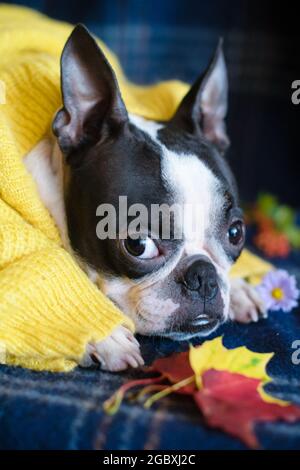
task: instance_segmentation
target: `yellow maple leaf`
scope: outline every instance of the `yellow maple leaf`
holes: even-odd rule
[[[196,382],[199,389],[202,385],[202,376],[205,371],[212,369],[234,373],[238,373],[251,378],[259,379],[262,382],[258,389],[262,399],[265,401],[282,405],[287,405],[288,403],[271,396],[264,392],[263,385],[271,380],[266,371],[266,367],[271,358],[273,357],[274,353],[258,353],[250,350],[244,346],[233,349],[227,349],[222,342],[222,337],[218,337],[214,339],[205,342],[200,346],[196,347],[190,346],[189,358],[190,364],[195,374]]]

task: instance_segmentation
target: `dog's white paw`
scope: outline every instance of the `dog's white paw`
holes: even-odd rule
[[[261,298],[255,287],[251,285],[242,279],[236,279],[232,281],[230,292],[230,304],[229,317],[233,320],[243,323],[256,322],[261,318],[267,318],[267,312],[264,303]]]
[[[84,367],[89,367],[96,361],[100,363],[103,370],[114,372],[125,370],[129,367],[135,368],[143,365],[144,362],[140,352],[140,347],[138,342],[130,330],[123,326],[118,326],[112,333],[110,336],[99,342],[87,345],[86,353],[80,364]]]

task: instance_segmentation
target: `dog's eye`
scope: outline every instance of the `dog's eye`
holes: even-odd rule
[[[244,226],[243,222],[239,221],[237,221],[233,223],[232,224],[229,228],[228,233],[229,242],[233,245],[237,245],[243,240],[244,236]]]
[[[137,239],[127,238],[124,242],[125,248],[129,254],[140,259],[153,259],[159,255],[159,251],[156,245],[152,239],[148,238],[143,238]]]

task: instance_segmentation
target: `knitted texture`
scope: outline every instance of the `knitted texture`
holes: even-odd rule
[[[0,5],[0,79],[5,90],[5,104],[0,104],[0,354],[3,362],[39,370],[67,371],[75,367],[84,352],[87,342],[103,340],[117,325],[124,324],[133,330],[133,324],[121,311],[94,286],[69,253],[63,249],[58,230],[53,220],[39,198],[35,184],[21,160],[49,131],[54,113],[61,104],[59,62],[61,51],[72,29],[71,25],[55,21],[29,9],[4,5]],[[170,81],[147,87],[133,85],[126,80],[115,56],[99,40],[99,43],[116,73],[124,100],[129,111],[149,119],[167,120],[172,115],[177,105],[188,89],[188,85],[178,81]],[[266,272],[270,267],[245,251],[235,269],[235,275],[252,276]]]

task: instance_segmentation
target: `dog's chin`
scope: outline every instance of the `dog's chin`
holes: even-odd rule
[[[194,328],[192,327],[185,331],[184,330],[180,331],[174,331],[161,333],[160,336],[176,341],[187,341],[193,338],[202,337],[208,336],[220,326],[223,323],[217,320],[213,320],[206,325],[199,328]]]

